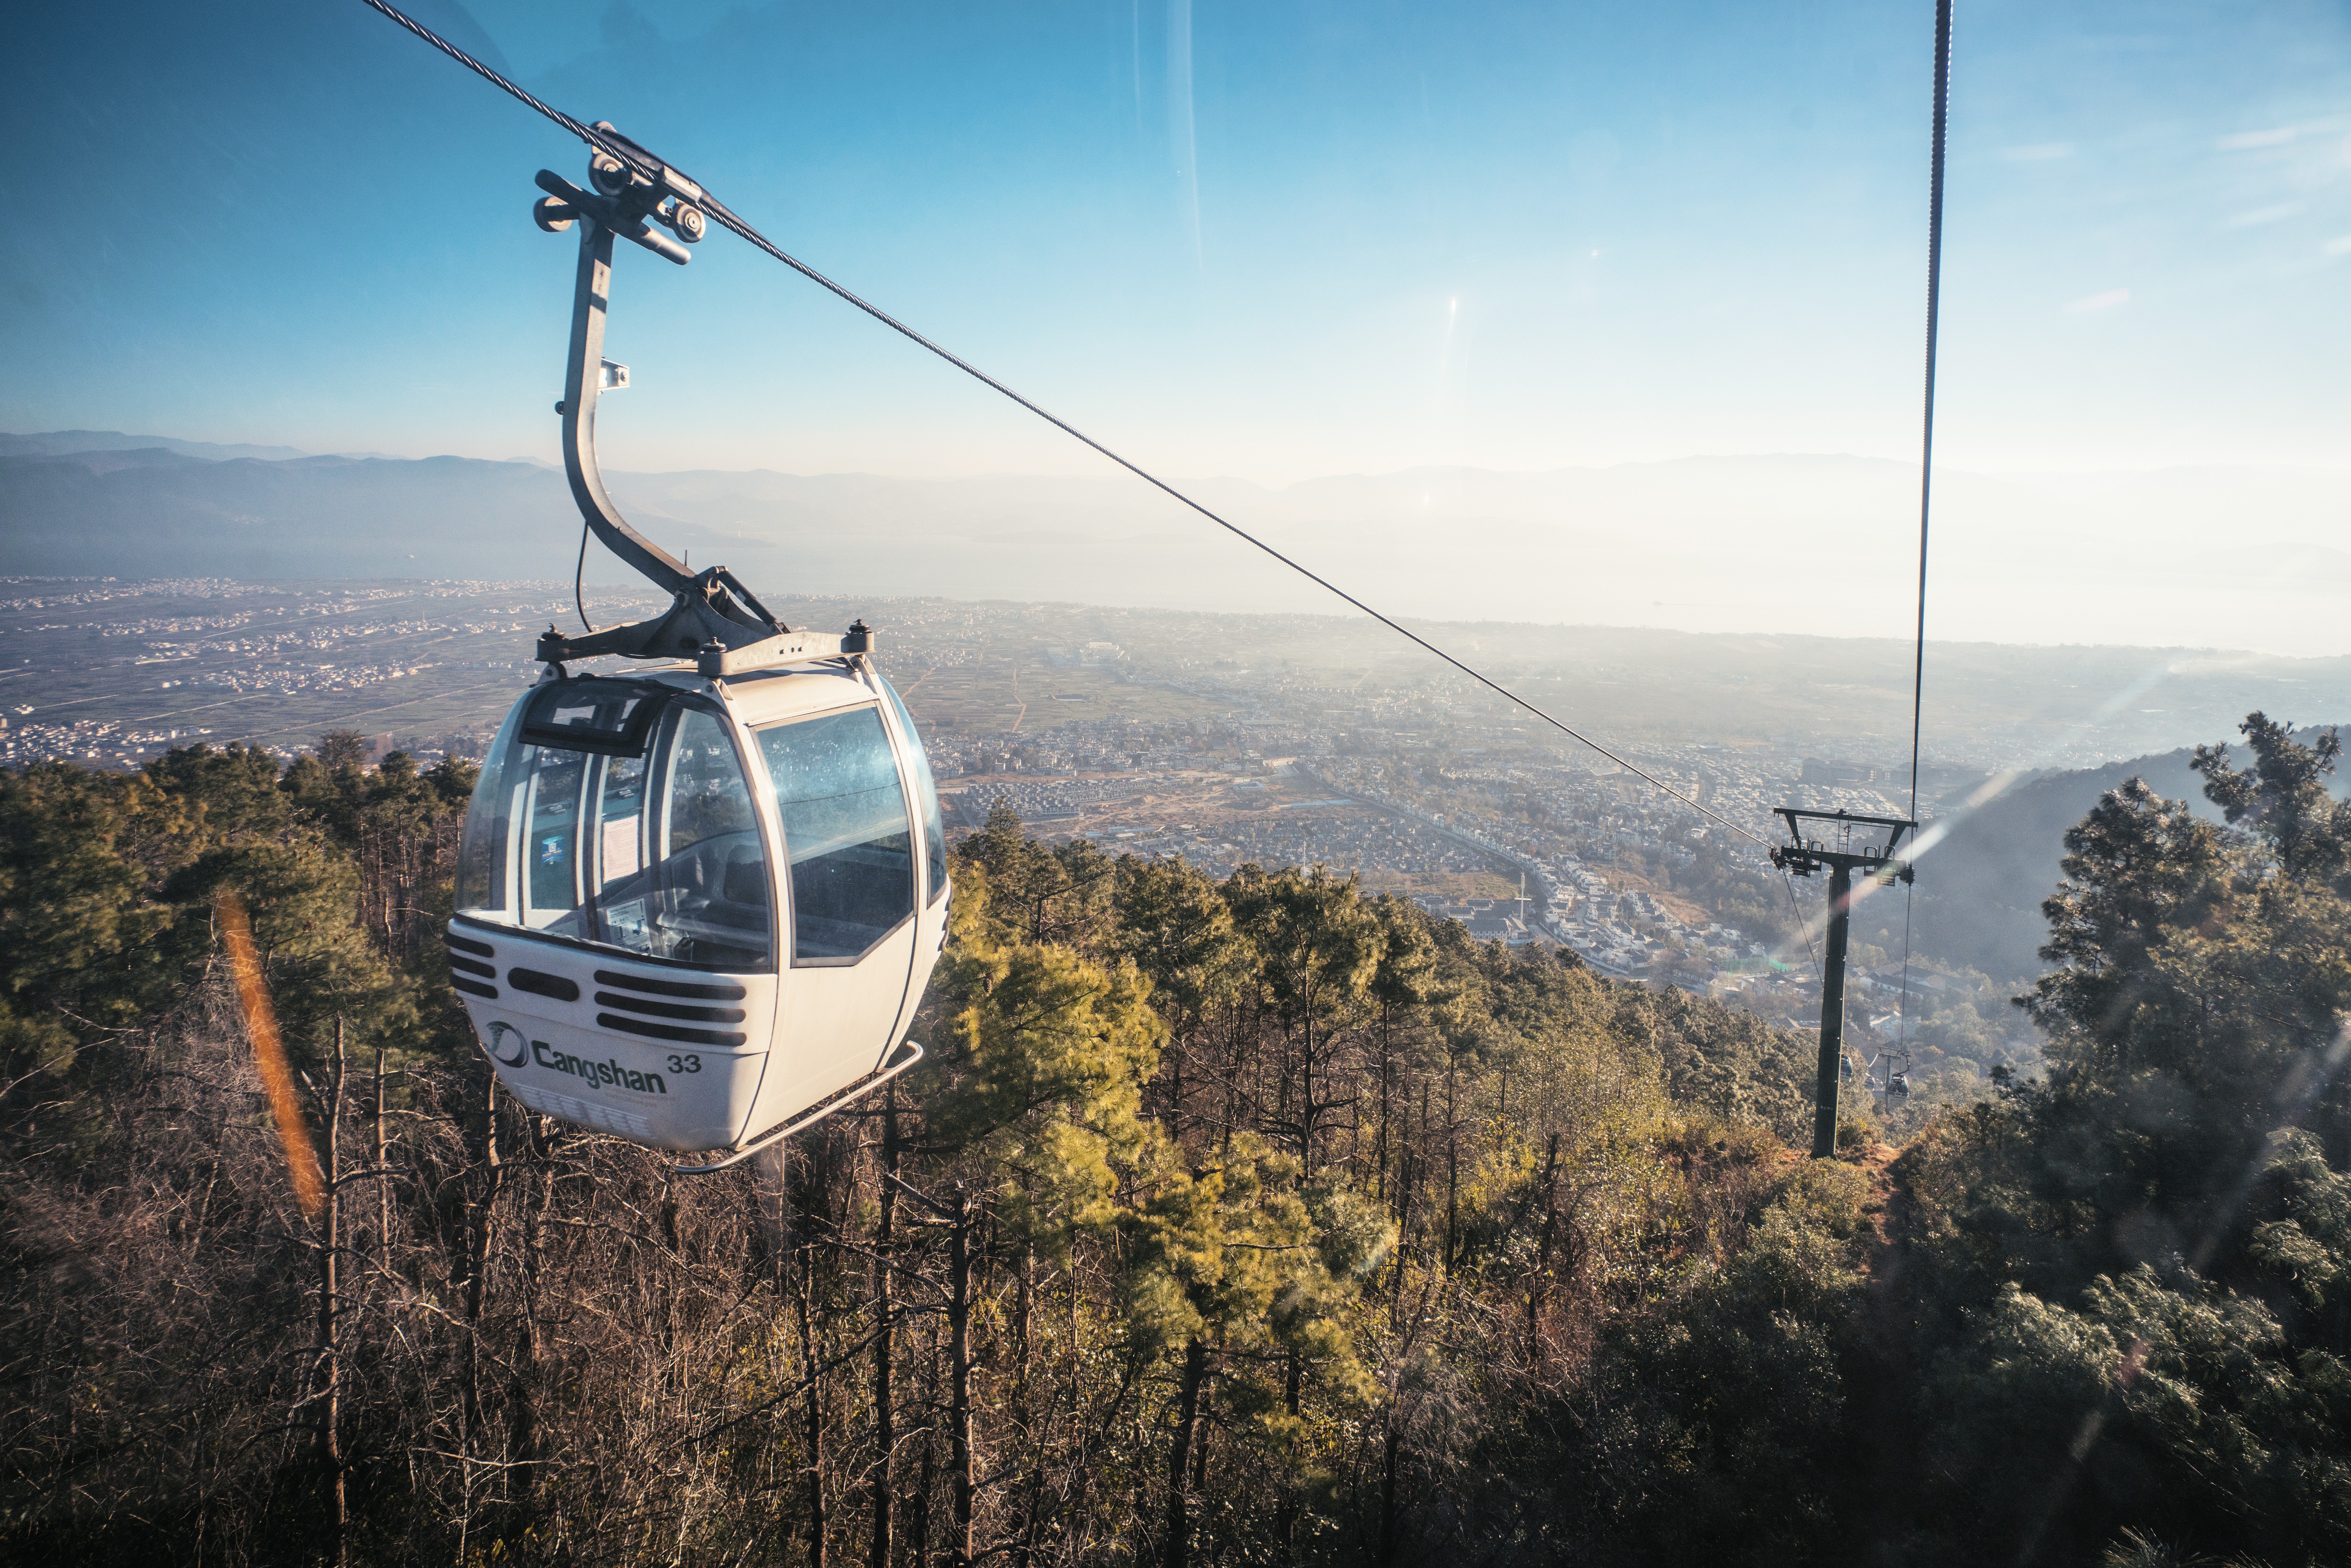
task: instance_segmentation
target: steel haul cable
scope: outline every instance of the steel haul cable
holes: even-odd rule
[[[1914,824],[1917,817],[1917,792],[1923,702],[1923,679],[1939,296],[1939,272],[1942,235],[1953,0],[1938,0],[1930,163],[1928,247],[1919,523],[1917,612],[1914,664],[1914,716],[1908,803]],[[1897,1005],[1897,1040],[1907,1051],[1907,1021],[1911,956],[1912,885],[1906,882],[1902,988]]]
[[[1798,929],[1804,941],[1809,959],[1818,977],[1823,974],[1822,963],[1810,937],[1809,925],[1799,906],[1792,890],[1792,881],[1786,871],[1782,870],[1782,881]]]
[[[1194,499],[780,248],[705,192],[697,202],[710,218],[757,248],[1100,454],[1187,507],[1277,560],[1542,722],[1646,781],[1664,794],[1758,845],[1767,842],[1759,834],[1716,811],[1604,746]],[[383,0],[361,2],[595,148],[633,166],[639,156],[616,140],[549,105]]]
[[[1923,689],[1923,672],[1938,343],[1940,256],[1942,237],[1952,10],[1952,0],[1938,0],[1935,75],[1930,163],[1928,256],[1927,296],[1917,627],[1914,660],[1914,722],[1909,788],[1911,815],[1917,817]]]

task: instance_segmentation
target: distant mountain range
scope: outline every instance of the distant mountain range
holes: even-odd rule
[[[0,434],[0,456],[54,456],[152,449],[210,461],[246,458],[273,461],[304,457],[311,455],[291,447],[216,444],[152,435],[129,434],[119,432],[74,430],[26,434]]]
[[[213,462],[235,460],[286,461],[322,455],[292,447],[214,443],[110,431],[62,431],[25,434],[0,434],[0,456],[64,456],[152,450]],[[328,455],[337,456],[405,461],[392,455],[365,452]],[[552,466],[536,459],[521,458],[513,460],[538,467]]]
[[[557,576],[563,532],[578,530],[562,476],[532,465],[444,458],[421,460],[299,455],[288,458],[210,457],[157,446],[0,455],[0,572],[34,575],[215,576],[267,578]]]
[[[1385,609],[1417,617],[1837,635],[1907,636],[1916,580],[1916,468],[1858,456],[1708,457],[1528,474],[1452,468],[1321,478],[1277,488],[1228,478],[1186,483],[1196,497]],[[0,436],[0,574],[557,577],[571,565],[580,528],[560,472],[536,462],[325,456],[104,432]],[[2181,469],[2156,474],[2001,477],[1954,472],[1938,476],[1930,632],[1941,639],[2250,649],[2304,655],[2351,653],[2351,475],[2328,471]],[[623,511],[674,550],[732,566],[762,591],[948,595],[1235,611],[1326,611],[1329,598],[1210,523],[1126,476],[918,480],[872,476],[690,471],[607,476]],[[624,570],[591,547],[590,580],[625,581]]]

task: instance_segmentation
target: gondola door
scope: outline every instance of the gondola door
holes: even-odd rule
[[[904,998],[914,957],[918,886],[915,843],[906,792],[880,706],[869,702],[758,729],[756,747],[774,789],[787,862],[784,979],[764,1100],[803,1105],[857,1081],[876,1069],[902,1032]]]

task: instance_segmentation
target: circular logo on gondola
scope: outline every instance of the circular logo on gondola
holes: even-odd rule
[[[519,1029],[503,1021],[493,1021],[487,1027],[487,1043],[490,1052],[496,1061],[508,1067],[519,1067],[525,1064],[529,1053],[529,1041]]]

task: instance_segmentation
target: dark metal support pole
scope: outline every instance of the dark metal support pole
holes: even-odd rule
[[[665,591],[674,593],[691,590],[695,577],[683,563],[632,528],[621,517],[604,487],[594,453],[594,422],[600,392],[606,314],[610,297],[614,231],[590,217],[582,216],[580,256],[562,416],[563,450],[570,489],[590,527],[615,555]]]
[[[1824,964],[1813,1156],[1818,1159],[1834,1156],[1839,1092],[1842,1065],[1843,998],[1852,891],[1852,874],[1850,866],[1841,862],[1831,865],[1830,908]]]
[[[1773,868],[1805,877],[1824,867],[1831,871],[1829,919],[1823,983],[1813,1157],[1831,1157],[1835,1154],[1838,1101],[1843,1065],[1844,988],[1855,871],[1859,869],[1877,885],[1913,882],[1913,866],[1896,857],[1904,834],[1917,827],[1914,821],[1783,806],[1777,810],[1787,823],[1791,842],[1770,851]],[[1883,830],[1883,843],[1854,842],[1855,830]]]

